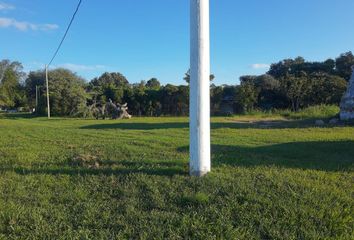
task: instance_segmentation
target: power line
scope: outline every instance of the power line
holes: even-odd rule
[[[48,65],[46,66],[49,67],[57,55],[65,39],[72,24],[79,9],[81,5],[82,1],[83,0],[79,0],[78,4],[74,13],[67,28],[63,37],[59,45],[50,61]]]

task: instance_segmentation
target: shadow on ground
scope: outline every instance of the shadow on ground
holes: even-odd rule
[[[353,171],[354,163],[354,141],[333,141],[331,142],[296,142],[257,147],[232,146],[218,145],[212,145],[212,163],[213,167],[228,167],[226,166],[251,168],[260,166],[265,167],[272,167],[296,169],[321,170],[330,172],[343,171]],[[145,160],[141,161],[121,161],[105,160],[97,162],[90,162],[84,165],[76,165],[69,161],[66,163],[58,166],[34,165],[30,167],[12,166],[1,166],[0,172],[13,171],[19,174],[28,175],[28,174],[75,175],[119,175],[142,174],[160,176],[188,175],[188,163],[183,161],[149,161]],[[187,153],[189,147],[183,147],[176,149],[180,152]]]
[[[26,113],[0,113],[0,119],[9,119],[13,120],[20,119],[29,119],[39,117],[34,114]]]
[[[212,160],[213,166],[225,166],[246,167],[269,166],[273,166],[283,168],[292,168],[331,171],[350,171],[354,170],[354,141],[317,141],[315,142],[294,142],[258,147],[244,147],[236,146],[212,145]],[[186,146],[178,149],[177,151],[188,152],[190,148]]]
[[[305,128],[318,127],[314,124],[316,119],[307,119],[305,120],[269,120],[251,121],[217,122],[211,123],[211,129],[227,128],[236,129],[254,128],[265,129],[273,129],[296,128]],[[106,123],[90,125],[80,127],[80,129],[104,130],[109,129],[136,130],[148,130],[171,129],[189,129],[189,122],[177,122],[155,123],[136,123],[118,122],[116,123]],[[326,124],[320,127],[325,128],[342,127],[354,125],[349,123],[340,123],[338,124]]]
[[[163,176],[186,175],[188,172],[188,167],[187,163],[181,162],[150,162],[146,161],[142,162],[134,161],[103,161],[105,162],[100,162],[99,166],[95,166],[95,162],[91,165],[81,166],[74,166],[70,163],[64,165],[56,166],[33,166],[30,168],[26,167],[14,166],[7,166],[0,167],[0,172],[13,171],[18,174],[25,175],[36,174],[65,175],[109,175],[107,176],[116,175],[145,174],[148,175]]]

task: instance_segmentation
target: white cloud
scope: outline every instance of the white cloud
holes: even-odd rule
[[[254,69],[266,69],[270,68],[270,65],[269,64],[259,63],[255,63],[257,64],[253,64],[250,66]]]
[[[103,65],[86,65],[80,64],[66,63],[62,63],[64,64],[52,65],[51,64],[50,69],[63,68],[68,69],[75,72],[80,72],[99,71],[99,70],[104,71],[106,70],[110,67]],[[23,65],[24,66],[26,71],[38,70],[39,69],[44,69],[45,65],[45,63],[36,61],[33,61]]]
[[[23,64],[25,71],[31,71],[35,70],[42,69],[45,67],[45,63],[40,62],[36,61],[31,61],[33,62],[25,63]]]
[[[59,26],[55,24],[36,24],[28,22],[22,21],[17,21],[16,19],[10,18],[0,18],[0,28],[4,28],[13,27],[21,31],[33,30],[34,31],[43,31],[54,30],[58,28],[59,28]]]
[[[0,2],[0,10],[11,10],[15,9],[15,6],[2,2]]]
[[[101,65],[84,65],[68,63],[64,63],[53,67],[65,68],[73,71],[76,72],[90,71],[103,70],[107,68],[107,66]]]

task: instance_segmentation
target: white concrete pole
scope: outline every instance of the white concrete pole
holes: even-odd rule
[[[210,53],[209,6],[209,0],[190,0],[191,7],[190,26],[191,41],[190,58],[190,175],[195,176],[202,176],[211,171],[210,148]]]
[[[46,86],[47,92],[46,90],[47,96],[47,108],[48,118],[49,120],[51,116],[50,113],[50,103],[49,94],[49,90],[48,75],[48,68],[46,64],[45,68],[46,80]]]

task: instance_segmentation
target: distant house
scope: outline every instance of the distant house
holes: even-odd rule
[[[7,113],[16,113],[19,111],[16,109],[11,109],[7,110]]]
[[[225,95],[227,96],[224,96],[220,104],[220,114],[225,115],[233,115],[234,113],[234,106],[233,108],[234,102],[234,96],[229,95]]]
[[[3,106],[0,106],[0,112],[7,112],[7,108]]]

